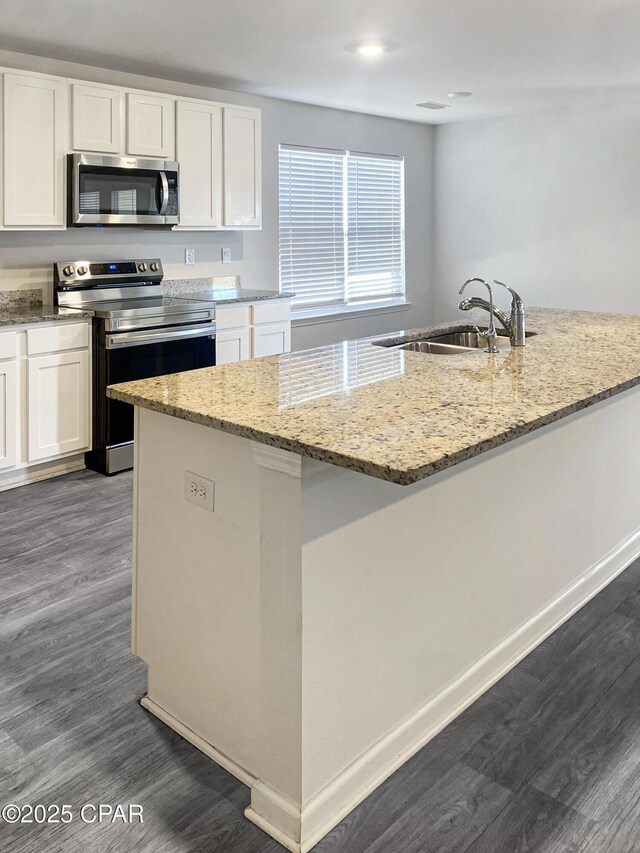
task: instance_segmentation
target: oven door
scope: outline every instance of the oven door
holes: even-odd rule
[[[73,226],[120,226],[125,225],[170,226],[179,223],[178,192],[179,165],[175,162],[142,158],[124,158],[96,155],[75,154],[70,156],[69,221]]]
[[[133,406],[106,397],[106,389],[109,385],[207,367],[215,365],[215,323],[205,323],[192,325],[105,334],[101,332],[97,341],[94,407],[94,450],[87,460],[88,466],[105,473],[111,473],[131,467],[133,434]]]

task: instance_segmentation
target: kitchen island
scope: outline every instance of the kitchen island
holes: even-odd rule
[[[359,341],[110,387],[110,396],[136,405],[133,615],[132,650],[150,665],[145,707],[252,788],[248,817],[293,852],[308,850],[391,773],[640,554],[640,317],[532,308],[527,325],[536,333],[523,348],[511,348],[506,338],[495,355],[480,350],[448,356],[416,353]],[[194,474],[204,488],[201,507],[186,499]],[[418,329],[401,337],[412,341],[426,332]]]

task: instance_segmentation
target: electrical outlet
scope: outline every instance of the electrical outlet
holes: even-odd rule
[[[222,259],[222,263],[226,264],[231,262],[231,250],[228,246],[221,249]]]
[[[189,471],[185,471],[184,496],[186,501],[190,502],[207,510],[213,512],[214,508],[215,482]]]
[[[195,249],[191,248],[187,248],[185,251],[185,265],[191,265],[195,264]]]

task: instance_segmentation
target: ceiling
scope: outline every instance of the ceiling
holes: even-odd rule
[[[314,0],[111,0],[0,0],[0,48],[119,70],[411,120],[441,123],[584,105],[595,107],[615,101],[640,99],[640,2],[636,0]],[[367,40],[383,41],[389,48],[380,58],[363,58],[353,49],[356,43]],[[429,100],[451,103],[449,108],[432,113],[414,105]],[[451,101],[446,93],[461,90],[473,91],[473,98]]]

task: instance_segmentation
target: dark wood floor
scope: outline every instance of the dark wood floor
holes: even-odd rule
[[[138,803],[144,805],[144,825],[87,825],[76,818],[70,825],[10,825],[0,821],[1,853],[108,853],[182,853],[280,853],[283,849],[242,817],[250,791],[139,707],[137,700],[145,690],[145,666],[128,653],[131,477],[127,474],[108,479],[89,472],[81,473],[0,494],[0,803],[69,803],[76,811],[85,803]],[[591,602],[377,790],[315,848],[318,853],[516,853],[522,850],[549,853],[637,853],[640,849],[640,560]]]

